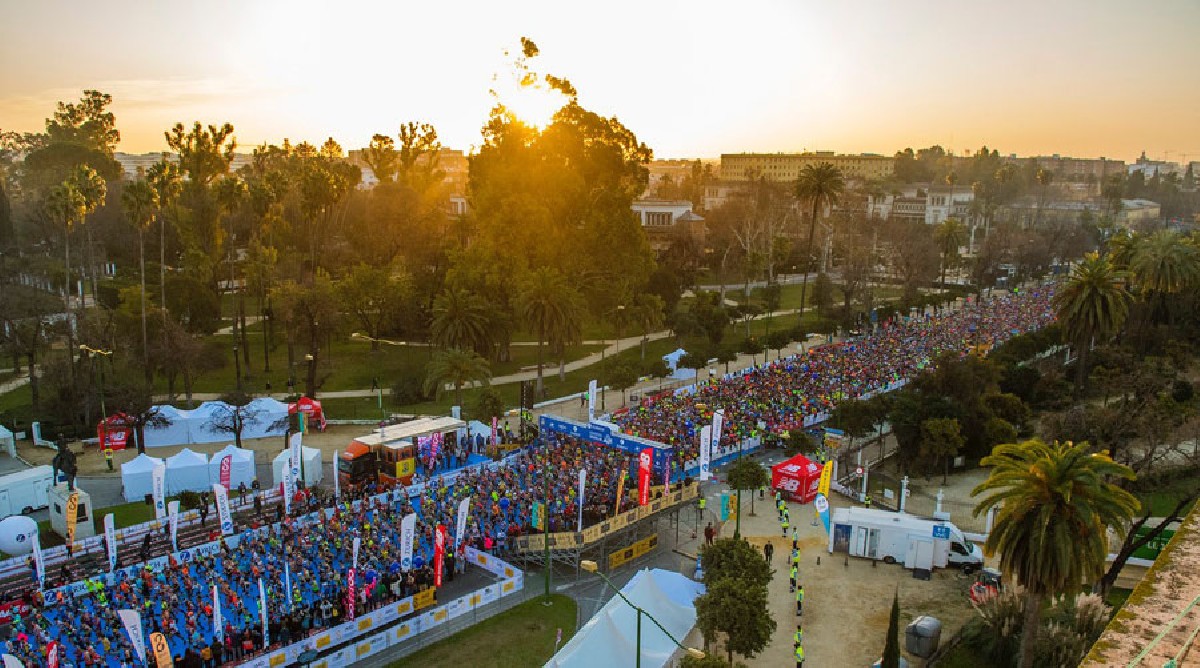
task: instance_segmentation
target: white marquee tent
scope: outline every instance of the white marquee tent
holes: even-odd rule
[[[184,491],[193,491],[200,492],[212,488],[209,482],[208,461],[204,455],[185,448],[177,454],[166,459],[166,475],[165,486],[167,495],[176,495]]]
[[[546,668],[602,668],[634,665],[637,642],[637,612],[618,596],[614,596],[546,664]],[[644,569],[636,574],[622,590],[623,594],[656,619],[676,638],[682,640],[696,624],[694,601],[704,590],[703,585],[675,572],[658,569]],[[643,619],[641,626],[641,666],[655,668],[668,664],[679,648],[652,622]]]
[[[302,446],[303,476],[305,487],[311,487],[320,483],[323,478],[323,470],[321,458],[321,450]],[[290,451],[286,450],[275,456],[272,464],[274,485],[277,486],[283,483],[283,474],[288,461]]]
[[[12,457],[16,457],[15,446],[15,440],[13,432],[2,425],[0,425],[0,449],[2,449]]]
[[[206,401],[193,410],[182,410],[170,405],[156,405],[158,413],[167,424],[146,427],[145,434],[147,447],[217,443],[229,440],[233,436],[229,432],[214,428],[214,422],[228,421],[230,406],[220,401]],[[283,435],[287,430],[288,405],[271,398],[263,397],[252,400],[245,408],[245,422],[241,438],[257,438]]]
[[[213,454],[209,462],[209,484],[220,484],[220,469],[221,461],[226,455],[231,456],[230,489],[237,489],[238,485],[244,483],[248,489],[257,475],[255,457],[256,453],[252,450],[238,448],[234,444],[230,444],[221,450]]]
[[[121,472],[123,496],[126,501],[139,501],[144,499],[145,495],[152,494],[153,487],[152,478],[152,472],[155,467],[164,463],[163,459],[150,457],[144,453],[121,465]]]

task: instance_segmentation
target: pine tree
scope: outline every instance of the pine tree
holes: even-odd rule
[[[881,661],[881,668],[899,668],[900,663],[899,630],[899,615],[898,592],[895,592],[889,621],[889,625],[883,653]]]

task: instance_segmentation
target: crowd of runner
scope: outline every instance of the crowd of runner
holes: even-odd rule
[[[409,498],[403,490],[380,496],[374,485],[346,490],[329,519],[292,518],[244,530],[236,547],[225,543],[217,554],[142,572],[107,585],[95,577],[80,596],[31,594],[32,612],[15,620],[5,650],[30,665],[45,665],[49,642],[58,642],[65,666],[142,667],[115,611],[122,609],[140,610],[146,634],[159,631],[167,637],[173,654],[191,665],[217,666],[301,638],[318,629],[339,624],[351,616],[351,604],[357,613],[433,585],[434,526],[444,524],[450,537],[444,573],[461,571],[465,546],[502,554],[511,538],[533,531],[534,502],[551,499],[545,513],[550,532],[575,530],[581,512],[586,527],[615,512],[617,490],[631,463],[626,453],[562,436],[544,434],[541,443],[513,454],[500,466],[484,466],[432,479],[418,496]],[[677,467],[697,458],[699,426],[710,421],[713,409],[725,408],[728,441],[752,437],[762,429],[776,432],[799,427],[807,417],[830,410],[836,403],[911,377],[941,351],[963,352],[969,345],[997,342],[1053,320],[1049,289],[997,296],[957,311],[883,324],[874,334],[856,341],[822,347],[724,380],[699,385],[695,393],[654,396],[616,420],[627,431],[676,446]],[[405,572],[400,563],[400,524],[404,515],[418,515],[414,568]],[[361,537],[354,602],[348,600],[352,537]],[[267,590],[268,639],[260,631],[258,582],[261,577]],[[472,498],[463,540],[454,537],[459,501]],[[212,623],[212,587],[216,585],[224,621],[219,634]],[[584,500],[578,494],[579,470],[587,471]],[[356,497],[363,502],[356,508],[348,502]]]
[[[666,392],[649,398],[614,419],[627,432],[674,446],[677,466],[691,466],[698,457],[700,427],[711,422],[714,410],[725,409],[722,446],[766,433],[777,433],[803,427],[806,418],[829,412],[838,401],[860,396],[910,378],[942,352],[966,353],[972,346],[998,343],[1015,335],[1043,327],[1054,319],[1051,287],[995,295],[982,302],[971,302],[961,309],[883,323],[873,334],[852,341],[809,348],[806,353],[754,368],[732,377],[699,384],[693,393]]]

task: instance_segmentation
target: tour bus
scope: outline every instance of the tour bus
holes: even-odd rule
[[[388,425],[356,438],[341,453],[337,463],[337,474],[341,484],[359,484],[374,480],[386,487],[398,484],[410,485],[415,474],[419,439],[441,434],[444,449],[456,443],[456,431],[467,426],[465,422],[451,417],[426,417],[395,425]]]

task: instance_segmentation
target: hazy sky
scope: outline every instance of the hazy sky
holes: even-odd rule
[[[177,121],[232,122],[242,147],[289,138],[317,143],[331,135],[347,148],[362,147],[376,131],[392,134],[403,120],[432,122],[446,145],[466,149],[479,144],[493,75],[506,69],[503,52],[526,34],[542,48],[538,68],[571,79],[586,107],[619,118],[662,157],[715,156],[722,152],[828,150],[883,153],[938,143],[960,151],[986,143],[1004,153],[1103,156],[1132,160],[1143,148],[1153,157],[1200,159],[1200,1],[1042,0],[920,0],[762,1],[652,0],[591,2],[359,2],[180,0],[0,0],[0,129],[40,130],[57,100],[76,100],[84,87],[111,92],[125,152],[164,150],[163,131]]]

